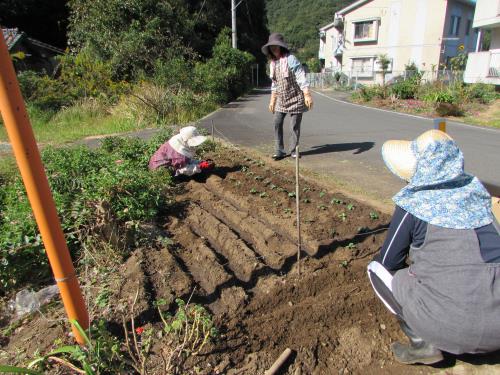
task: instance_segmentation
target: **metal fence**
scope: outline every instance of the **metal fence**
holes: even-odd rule
[[[317,88],[356,88],[362,85],[382,84],[382,72],[365,72],[359,73],[354,71],[342,72],[337,72],[311,73],[307,73],[306,77],[309,83],[310,87]],[[422,83],[437,81],[446,85],[453,84],[457,82],[463,82],[464,71],[440,70],[434,70],[430,71],[419,71]],[[415,71],[392,71],[385,74],[385,83],[389,84],[413,78],[415,75]]]

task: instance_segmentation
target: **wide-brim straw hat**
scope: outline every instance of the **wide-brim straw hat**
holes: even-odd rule
[[[195,147],[200,145],[206,141],[207,137],[200,135],[196,127],[192,126],[189,126],[181,128],[179,133],[182,139],[188,147]]]
[[[287,44],[284,40],[284,38],[282,34],[278,33],[271,33],[269,37],[268,41],[261,49],[264,55],[268,56],[269,54],[270,56],[269,46],[279,46],[285,48],[288,52],[289,48]]]
[[[444,141],[453,139],[447,134],[438,130],[433,129],[423,133],[413,141],[399,140],[390,140],[385,142],[382,147],[382,156],[385,163],[389,170],[397,176],[407,181],[411,180],[415,173],[417,165],[417,156],[415,151],[424,150],[430,143]],[[413,147],[417,147],[414,152]]]

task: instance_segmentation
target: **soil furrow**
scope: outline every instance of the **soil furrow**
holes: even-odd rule
[[[252,245],[255,251],[259,253],[265,263],[276,270],[280,270],[283,266],[287,257],[293,256],[296,252],[296,245],[287,240],[271,229],[265,224],[255,218],[248,213],[237,209],[228,202],[222,200],[199,183],[191,183],[192,193],[192,198],[198,200],[198,203],[206,210],[237,232],[241,238]]]
[[[253,217],[265,222],[266,222],[271,229],[282,237],[293,243],[297,243],[297,236],[295,224],[295,220],[291,219],[287,220],[290,222],[283,222],[284,218],[279,218],[265,210],[264,206],[256,204],[251,200],[245,197],[235,195],[234,193],[224,188],[224,187],[221,183],[221,178],[214,175],[207,179],[206,184],[210,191],[219,197],[219,199],[228,201],[234,206],[243,211],[249,212]],[[320,243],[312,238],[309,238],[306,233],[302,233],[302,249],[310,255],[315,255],[319,248]]]
[[[234,232],[223,223],[206,211],[199,207],[192,205],[189,209],[189,213],[185,220],[196,234],[207,239],[215,250],[219,252],[228,260],[230,269],[233,271],[237,278],[245,282],[249,282],[252,278],[255,272],[263,268],[263,264],[259,262],[254,253]]]
[[[216,256],[200,237],[193,233],[187,225],[182,225],[179,221],[171,226],[174,235],[176,240],[182,247],[177,253],[187,267],[194,279],[207,293],[212,294],[222,285],[231,280],[232,276],[227,273],[222,265],[218,261]]]

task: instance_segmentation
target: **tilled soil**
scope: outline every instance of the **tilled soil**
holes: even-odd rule
[[[160,324],[153,302],[163,298],[172,308],[176,297],[202,304],[210,310],[221,334],[219,340],[204,349],[202,355],[189,360],[188,365],[201,374],[263,374],[287,347],[293,351],[281,374],[398,374],[427,373],[430,368],[417,366],[409,367],[395,363],[390,352],[390,342],[403,338],[395,321],[372,291],[366,275],[366,265],[382,244],[389,217],[338,192],[325,190],[309,180],[301,179],[299,183],[301,244],[300,276],[297,259],[298,241],[294,172],[275,164],[251,159],[238,151],[225,149],[209,156],[217,162],[217,168],[211,173],[178,183],[182,190],[169,214],[165,216],[158,235],[168,239],[170,244],[163,248],[141,248],[134,252],[109,281],[112,304],[103,316],[119,326],[123,304],[131,301],[138,294],[134,310],[137,324]],[[6,348],[6,352],[14,352],[28,336],[29,331],[34,336],[38,322],[34,320],[26,325],[20,335],[13,335]],[[158,353],[154,353],[149,373],[163,373]],[[37,349],[43,350],[52,344],[40,338]]]

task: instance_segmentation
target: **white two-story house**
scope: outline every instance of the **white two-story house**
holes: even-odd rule
[[[475,52],[469,53],[466,70],[464,76],[464,81],[468,83],[475,83],[480,82],[500,85],[500,0],[477,0],[473,26],[479,30],[479,37],[476,46]],[[483,38],[487,32],[490,36],[490,42],[489,49],[483,51]]]
[[[332,22],[320,29],[320,40],[319,57],[323,62],[326,71],[340,71],[367,84],[379,82],[382,78],[377,56],[385,54],[391,61],[386,79],[404,74],[406,64],[414,63],[419,70],[430,72],[437,71],[450,63],[450,59],[463,50],[472,51],[476,48],[477,32],[473,27],[475,0],[358,0],[337,12]]]

